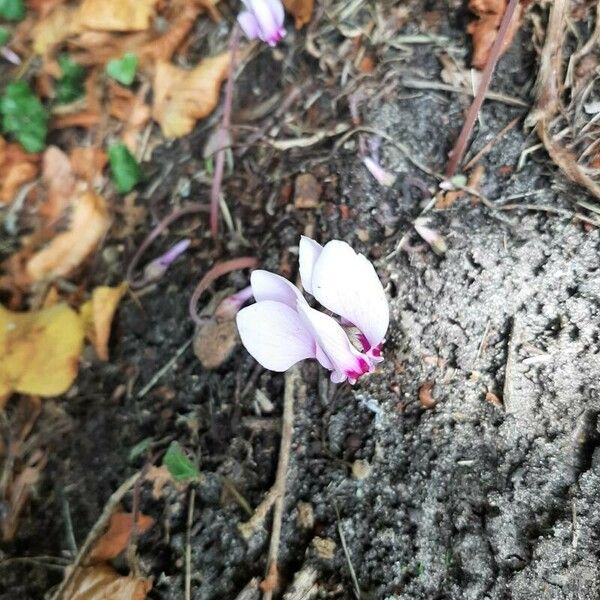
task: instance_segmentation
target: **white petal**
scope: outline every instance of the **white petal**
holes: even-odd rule
[[[257,302],[268,300],[280,302],[289,306],[295,309],[296,305],[296,301],[300,298],[304,299],[298,289],[288,280],[276,274],[263,270],[254,270],[251,275],[251,285],[254,297]]]
[[[308,358],[316,358],[316,345],[314,339],[304,323],[294,309],[282,303],[273,301],[263,301],[242,309],[238,314],[236,320],[242,342],[247,351],[264,367],[270,370],[281,372],[286,370],[299,361]]]
[[[259,31],[259,36],[262,41],[268,42],[276,33],[279,29],[280,25],[276,22],[276,15],[272,13],[271,8],[268,3],[263,0],[253,0],[251,9],[258,23]]]
[[[299,267],[302,284],[305,291],[312,294],[312,278],[314,265],[323,250],[323,247],[315,241],[305,236],[301,236],[299,247]]]
[[[313,268],[311,286],[314,297],[326,308],[339,315],[354,325],[365,335],[371,346],[376,346],[383,341],[389,324],[389,307],[383,288],[372,264],[361,254],[357,254],[347,243],[333,240],[325,245]]]
[[[264,0],[267,5],[268,5],[278,27],[281,27],[283,24],[285,16],[284,12],[284,8],[281,0]]]
[[[363,374],[372,370],[371,365],[364,355],[359,352],[353,347],[341,326],[331,317],[310,307],[307,303],[299,301],[297,307],[300,318],[311,332],[320,350],[315,353],[320,363],[325,357],[329,361],[332,372],[331,379],[336,382],[344,381],[347,377],[352,383]]]
[[[259,27],[258,22],[255,17],[251,12],[247,11],[243,11],[238,15],[237,20],[241,28],[248,39],[252,40],[257,38],[259,34]]]

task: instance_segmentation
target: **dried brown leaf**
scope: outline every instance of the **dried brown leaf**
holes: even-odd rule
[[[144,31],[150,27],[152,18],[155,13],[155,6],[159,0],[83,0],[80,9],[80,20],[83,26],[93,30],[124,32],[129,31]]]
[[[118,512],[112,515],[110,521],[108,530],[100,537],[91,552],[88,561],[90,563],[95,563],[107,561],[113,559],[126,549],[133,529],[133,517],[132,513]],[[153,518],[143,514],[139,514],[137,521],[137,530],[138,534],[142,534],[152,527],[154,520]]]
[[[31,154],[24,152],[18,144],[8,143],[0,136],[0,206],[11,202],[19,188],[24,184],[32,180],[37,176],[39,168],[39,154]]]
[[[89,567],[78,567],[69,584],[61,596],[63,600],[145,600],[152,586],[151,579],[130,575],[122,576],[114,569],[106,565],[101,564]]]
[[[287,12],[293,16],[295,20],[295,25],[296,29],[300,29],[311,21],[314,5],[314,0],[283,0],[283,3]]]

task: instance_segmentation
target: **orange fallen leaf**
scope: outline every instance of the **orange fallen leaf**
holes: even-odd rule
[[[72,202],[72,212],[69,225],[67,230],[55,236],[46,247],[35,253],[26,263],[26,274],[32,282],[52,279],[69,275],[74,270],[95,250],[98,244],[108,230],[110,222],[105,200],[99,195],[93,191],[84,189]]]
[[[492,46],[496,38],[501,21],[509,0],[469,0],[469,9],[479,18],[468,25],[467,30],[472,37],[473,47],[472,65],[478,69],[482,69],[486,63]],[[510,46],[513,38],[521,23],[523,12],[523,5],[520,3],[507,31],[501,52],[502,55]]]
[[[152,587],[152,579],[132,576],[122,576],[110,566],[101,564],[89,567],[78,567],[71,580],[61,596],[62,600],[144,600]]]
[[[296,29],[299,29],[310,22],[313,12],[314,0],[283,0],[283,3],[287,12],[293,16],[295,20],[295,25]]]
[[[127,288],[127,284],[123,283],[116,287],[100,286],[94,289],[92,293],[92,298],[83,304],[80,308],[80,313],[83,323],[85,334],[91,342],[100,360],[107,361],[109,357],[108,346],[112,321],[118,305]]]
[[[45,188],[46,192],[46,196],[40,205],[39,210],[40,214],[47,220],[51,222],[55,221],[62,214],[69,203],[75,191],[77,181],[75,176],[68,156],[61,150],[54,146],[49,146],[45,151],[43,156],[42,175],[42,184]]]
[[[92,146],[87,147],[76,147],[69,151],[69,157],[73,171],[77,177],[92,184],[101,174],[107,163],[108,158],[106,153],[103,149]]]
[[[112,515],[110,521],[108,530],[101,536],[92,550],[89,557],[89,561],[94,563],[107,561],[112,559],[119,555],[127,547],[133,528],[133,517],[132,513],[118,512]],[[143,534],[155,523],[153,518],[143,514],[139,514],[137,521],[137,530],[138,534]]]
[[[149,28],[155,12],[155,6],[159,0],[83,0],[80,9],[80,18],[82,25],[90,29],[97,30],[122,32],[129,31],[142,31]]]
[[[230,52],[225,52],[216,56],[204,59],[194,70],[188,71],[163,61],[158,61],[154,83],[154,101],[152,114],[154,119],[160,124],[163,134],[167,137],[172,138],[181,137],[191,132],[197,120],[206,116],[212,112],[217,105],[221,83],[226,79],[228,73],[230,61]]]
[[[33,312],[12,312],[0,305],[0,397],[16,392],[47,397],[60,395],[70,387],[76,376],[78,369],[78,361],[83,345],[83,327],[79,315],[64,303]]]
[[[0,136],[0,206],[11,202],[19,188],[24,184],[32,180],[37,176],[39,168],[39,154],[29,154],[22,150],[20,145],[7,142]]]

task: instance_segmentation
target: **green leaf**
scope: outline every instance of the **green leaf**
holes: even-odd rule
[[[0,46],[2,46],[6,45],[9,40],[11,36],[10,32],[7,28],[0,26]]]
[[[10,21],[21,21],[25,16],[25,5],[23,0],[0,0],[0,18]]]
[[[58,62],[62,72],[62,77],[56,82],[55,93],[55,98],[58,103],[63,104],[72,102],[85,95],[84,83],[85,71],[84,67],[71,59],[68,55],[63,54],[58,57]]]
[[[138,58],[134,53],[126,52],[121,59],[114,59],[109,61],[106,66],[106,73],[115,80],[125,85],[131,85],[134,80],[138,64]]]
[[[201,476],[199,471],[184,453],[176,442],[172,442],[164,456],[163,460],[163,464],[176,482],[189,481],[197,481]]]
[[[27,152],[41,152],[45,147],[45,142],[47,134],[49,116],[47,111],[28,85],[21,81],[8,83],[4,94],[0,99],[0,110],[2,129],[5,133],[11,133]]]
[[[128,193],[142,180],[143,176],[139,165],[124,143],[119,142],[114,144],[109,147],[108,152],[113,181],[119,193]]]
[[[135,445],[130,449],[128,458],[130,462],[134,461],[139,457],[143,455],[148,450],[150,446],[153,441],[153,437],[147,437],[142,440]]]

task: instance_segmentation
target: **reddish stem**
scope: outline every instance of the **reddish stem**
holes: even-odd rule
[[[235,61],[240,38],[240,29],[236,23],[231,33],[230,44],[231,59],[229,67],[229,72],[225,92],[222,122],[220,126],[221,132],[220,137],[222,142],[223,133],[228,131],[230,126],[233,97],[233,93],[235,66]],[[216,239],[218,235],[219,213],[219,201],[223,176],[226,150],[219,147],[215,161],[215,169],[212,182],[210,201],[210,224],[212,239]]]
[[[248,268],[255,268],[258,262],[255,257],[240,257],[219,263],[209,270],[200,281],[196,287],[190,299],[189,306],[189,314],[196,325],[202,325],[203,322],[197,311],[197,305],[200,298],[203,293],[215,280],[223,275],[236,270]]]
[[[482,73],[479,87],[467,114],[463,127],[455,144],[449,155],[449,161],[445,173],[447,178],[453,177],[456,172],[457,168],[461,162],[480,110],[491,81],[492,76],[500,56],[509,27],[520,0],[510,0],[502,19],[497,36],[492,47],[487,61]]]

